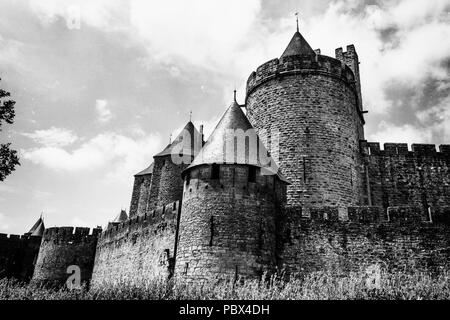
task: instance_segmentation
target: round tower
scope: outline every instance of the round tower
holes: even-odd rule
[[[267,151],[257,137],[256,133],[236,101],[227,110],[204,147],[189,167],[183,172],[184,182],[184,190],[179,232],[179,241],[176,256],[175,275],[188,281],[209,281],[221,278],[236,279],[260,277],[265,271],[272,271],[276,266],[276,218],[284,202],[286,180],[279,173],[273,160],[267,156]],[[265,161],[260,161],[265,156]]]
[[[101,228],[92,229],[92,235],[89,228],[75,228],[75,233],[73,227],[62,227],[58,228],[53,228],[45,229],[36,263],[32,280],[38,283],[57,285],[64,284],[68,279],[73,271],[72,266],[80,269],[80,275],[79,273],[81,283],[90,281],[94,264],[97,241],[98,236],[101,232]]]
[[[246,105],[248,118],[269,149],[273,158],[280,166],[281,171],[292,184],[287,188],[287,205],[292,208],[297,207],[333,206],[344,207],[361,202],[361,184],[359,156],[359,141],[364,139],[363,127],[364,123],[363,112],[360,107],[358,81],[350,67],[343,61],[319,54],[320,50],[314,51],[300,33],[297,31],[280,59],[274,59],[262,65],[250,75],[247,84]],[[357,58],[356,52],[352,57]]]

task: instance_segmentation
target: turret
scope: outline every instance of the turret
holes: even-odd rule
[[[175,275],[188,281],[202,281],[223,278],[234,279],[259,277],[266,271],[273,271],[276,267],[276,219],[284,202],[286,180],[281,174],[237,102],[235,100],[225,113],[203,148],[188,168],[183,171],[184,183],[183,200],[180,221],[178,248],[176,254]]]
[[[135,179],[130,207],[130,218],[137,216],[142,216],[158,207],[181,200],[182,196],[183,182],[181,178],[181,173],[192,161],[195,156],[201,148],[203,140],[202,135],[195,127],[193,123],[189,121],[177,137],[166,146],[162,151],[155,155],[153,163],[147,168],[135,175]]]
[[[97,240],[102,231],[101,228],[92,229],[92,234],[89,228],[57,227],[51,228],[45,230],[39,252],[32,280],[37,283],[43,284],[58,285],[64,284],[70,276],[71,268],[79,268],[80,272],[80,279],[81,283],[90,281],[94,264]]]
[[[183,181],[181,178],[181,173],[192,161],[202,147],[202,139],[201,135],[190,120],[177,137],[161,152],[154,156],[154,165],[149,199],[146,211],[178,201],[181,201],[183,190]]]
[[[361,203],[362,180],[360,176],[360,156],[359,141],[364,139],[363,127],[364,121],[360,106],[359,90],[355,74],[347,64],[337,59],[322,55],[319,50],[314,51],[302,35],[297,31],[281,57],[265,63],[250,75],[247,84],[246,106],[249,119],[264,141],[284,175],[292,182],[287,191],[288,207],[304,207],[333,206],[344,207]],[[345,56],[346,61],[357,71],[357,55],[353,46]]]
[[[136,174],[134,177],[134,182],[132,195],[130,207],[130,217],[133,217],[141,215],[145,213],[148,205],[148,201],[150,194],[154,163],[153,162],[150,166]]]

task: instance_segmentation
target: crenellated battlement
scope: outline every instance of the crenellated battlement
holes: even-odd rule
[[[29,234],[18,235],[14,234],[8,234],[0,233],[0,244],[3,242],[8,242],[10,243],[15,242],[19,243],[25,241],[30,241],[28,240],[40,242],[42,238],[39,236],[33,236]]]
[[[279,59],[274,59],[269,61],[258,67],[256,71],[252,72],[247,82],[247,96],[257,87],[265,82],[277,77],[293,74],[299,74],[318,73],[334,77],[340,79],[355,89],[355,76],[351,68],[341,61],[334,58],[318,54],[311,56],[289,56]]]
[[[411,144],[411,151],[408,147],[408,144],[404,143],[386,143],[382,146],[385,148],[381,150],[380,143],[376,142],[365,142],[365,140],[362,144],[362,148],[364,153],[371,156],[394,156],[396,155],[413,156],[450,157],[450,145],[440,145],[436,150],[436,145],[430,144]]]
[[[134,217],[116,225],[102,233],[98,242],[92,280],[94,286],[98,284],[102,285],[106,281],[114,282],[123,279],[140,279],[145,282],[150,279],[162,277],[166,278],[172,274],[175,262],[176,241],[179,215],[181,211],[181,200],[157,208],[146,214]]]
[[[354,45],[347,45],[346,50],[348,51],[344,51],[342,47],[335,49],[335,58],[341,61],[345,61],[347,59],[354,59],[358,57],[357,52],[356,54],[356,49]]]
[[[19,242],[27,236],[24,235],[16,235],[12,234],[8,235],[9,234],[0,233],[0,241],[6,241],[15,242],[15,241]]]
[[[91,233],[90,228],[80,227],[53,227],[44,230],[43,241],[49,242],[51,241],[59,243],[66,243],[70,244],[75,243],[83,243],[87,242],[96,241],[102,230],[101,228],[93,228]]]
[[[288,216],[300,216],[302,221],[329,223],[337,223],[346,224],[350,223],[363,225],[374,224],[445,224],[450,226],[450,207],[426,208],[419,206],[398,206],[388,207],[386,211],[382,207],[370,206],[355,206],[347,208],[331,207],[295,208],[289,208],[286,212]]]
[[[125,233],[133,232],[146,227],[153,226],[157,227],[159,225],[167,222],[176,223],[176,221],[178,214],[181,209],[181,201],[177,201],[161,207],[158,207],[150,212],[140,216],[136,216],[129,219],[121,223],[117,223],[113,224],[110,228],[106,230],[101,234],[99,239],[101,243],[108,242]]]

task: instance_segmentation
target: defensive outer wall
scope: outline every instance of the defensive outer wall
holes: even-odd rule
[[[17,235],[12,235],[0,234],[0,278],[7,277],[12,277],[24,281],[29,281],[32,277],[40,246],[42,237],[38,236],[33,236],[25,234],[21,236]]]
[[[105,231],[99,239],[97,249],[92,279],[93,285],[100,285],[104,283],[140,283],[154,279],[166,279],[172,275],[175,263],[175,258],[177,225],[181,208],[181,203],[177,201],[163,207],[159,207],[142,216],[136,216]]]
[[[66,283],[70,275],[67,269],[71,266],[79,267],[80,273],[80,282],[89,282],[92,276],[92,272],[94,265],[94,260],[97,244],[97,239],[102,230],[99,228],[93,229],[90,235],[90,228],[80,228],[66,227],[52,228],[46,229],[43,236],[33,277],[34,282],[52,285],[57,285]]]

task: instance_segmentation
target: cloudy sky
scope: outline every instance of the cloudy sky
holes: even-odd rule
[[[366,134],[368,140],[386,142],[450,143],[450,0],[338,0],[334,1],[314,0],[164,0],[91,0],[87,1],[39,0],[0,0],[0,87],[9,91],[16,102],[16,123],[4,127],[0,137],[1,142],[11,141],[20,154],[22,165],[0,185],[0,233],[24,233],[43,211],[47,227],[67,225],[88,226],[104,225],[124,207],[128,212],[134,174],[150,164],[153,156],[168,143],[170,134],[182,128],[189,119],[191,109],[195,125],[204,124],[209,133],[231,99],[234,86],[238,89],[238,100],[243,103],[246,78],[261,63],[281,55],[295,30],[294,12],[299,11],[301,19],[300,30],[313,48],[320,48],[325,55],[334,56],[334,49],[354,43],[360,56],[364,106],[368,110]]]

